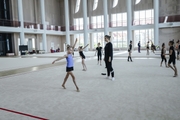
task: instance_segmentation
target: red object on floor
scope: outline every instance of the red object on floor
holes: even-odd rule
[[[11,110],[3,108],[0,108],[0,110],[1,110],[13,113],[25,116],[37,119],[42,120],[48,120],[48,119],[35,116],[28,114],[24,113]]]

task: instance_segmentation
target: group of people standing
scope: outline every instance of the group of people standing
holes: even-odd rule
[[[65,84],[70,74],[72,78],[76,88],[78,92],[80,91],[76,83],[75,78],[75,77],[72,71],[74,70],[74,64],[73,60],[74,48],[77,42],[77,38],[73,46],[67,45],[67,54],[62,57],[58,58],[51,63],[54,64],[55,62],[63,59],[66,58],[67,63],[66,66],[66,72],[67,72],[62,85],[63,88],[66,89]],[[115,80],[114,75],[114,71],[112,66],[113,56],[113,46],[110,40],[111,38],[111,36],[107,35],[105,35],[104,39],[106,43],[105,47],[104,48],[104,61],[106,66],[107,72],[107,78],[112,80],[113,81]],[[170,46],[169,50],[169,54],[166,54],[165,46],[164,42],[162,45],[161,54],[162,62],[161,60],[161,67],[164,60],[165,62],[166,67],[170,67],[174,72],[174,76],[175,78],[178,74],[177,73],[176,62],[176,58],[174,45],[174,41],[169,41],[169,46]],[[81,46],[77,49],[79,50],[79,54],[82,60],[83,71],[86,71],[87,69],[86,65],[85,64],[85,55],[83,54],[83,50],[90,44],[88,44],[84,47]],[[98,64],[102,65],[101,61],[102,59],[102,48],[100,45],[100,43],[98,43],[98,48],[97,46],[96,51],[98,60]],[[131,40],[128,49],[128,57],[127,61],[129,62],[129,59],[132,63],[131,52],[132,54],[132,42]],[[177,56],[179,60],[180,46],[180,42],[178,39],[176,46],[177,52]],[[168,66],[167,64],[166,55],[169,55],[170,59],[169,57]],[[140,54],[140,41],[138,44],[138,51]],[[147,47],[149,50],[148,46],[149,48],[149,43],[148,41]],[[171,66],[171,63],[173,63],[173,66]],[[111,74],[111,78],[110,76]]]
[[[76,83],[75,78],[75,77],[72,71],[74,70],[74,62],[73,60],[74,48],[77,42],[77,38],[73,46],[69,45],[67,45],[67,54],[62,57],[56,59],[51,63],[53,64],[57,61],[61,60],[65,58],[66,60],[66,73],[62,86],[65,90],[66,89],[65,84],[70,74],[71,78],[72,77],[74,85],[75,85],[77,92],[81,91],[79,89],[79,88]],[[111,36],[107,35],[104,38],[105,42],[106,40],[106,45],[104,49],[105,51],[104,62],[105,60],[107,71],[107,78],[110,78],[110,73],[113,81],[115,79],[114,76],[114,71],[112,67],[113,54],[113,50],[112,43],[110,41]],[[81,57],[82,61],[83,71],[86,71],[87,69],[87,68],[85,64],[85,55],[83,54],[83,50],[89,45],[88,43],[85,47],[81,46],[78,48],[80,57]],[[96,48],[97,52],[98,50],[98,64],[100,60],[100,66],[101,64],[102,54],[101,49],[102,51],[102,46],[101,48],[99,43],[97,50]]]

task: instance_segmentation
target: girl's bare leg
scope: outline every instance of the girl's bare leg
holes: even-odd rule
[[[73,80],[73,82],[77,90],[78,93],[79,91],[79,89],[76,83],[74,74],[71,72],[68,73],[71,75],[71,76]]]
[[[64,81],[62,85],[63,88],[66,89],[65,84],[69,76],[69,75],[68,71],[64,79]]]
[[[175,74],[174,73],[174,77],[176,77],[176,72],[175,68],[174,68],[169,64],[167,65],[173,70]]]
[[[147,49],[147,55],[149,55],[149,49]]]
[[[83,70],[86,71],[87,69],[86,65],[85,64],[84,59],[82,59]]]
[[[84,59],[82,59],[82,62],[83,70],[85,70],[84,67]]]
[[[175,74],[175,78],[178,74],[177,73],[177,69],[175,65],[173,65],[174,66]]]

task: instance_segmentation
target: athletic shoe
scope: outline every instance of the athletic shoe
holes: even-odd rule
[[[111,79],[110,76],[107,76],[106,79]]]
[[[113,77],[112,80],[113,81],[116,79]]]

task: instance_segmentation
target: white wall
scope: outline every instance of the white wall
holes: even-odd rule
[[[180,0],[160,0],[159,10],[159,14],[160,16],[164,16],[179,15],[180,13]]]
[[[168,48],[168,44],[170,40],[174,39],[175,41],[176,42],[179,38],[180,40],[180,33],[179,35],[180,31],[180,27],[176,28],[171,28],[159,29],[159,34],[160,48],[163,42],[164,43],[166,44],[166,48]]]
[[[55,51],[59,46],[62,51],[61,43],[62,45],[61,36],[47,35],[47,52],[50,52],[52,42],[53,44],[54,42],[54,47]]]

